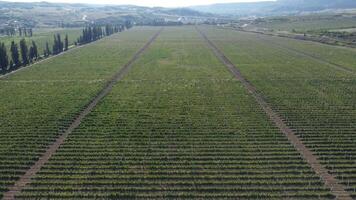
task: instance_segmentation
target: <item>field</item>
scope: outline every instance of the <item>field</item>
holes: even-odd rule
[[[356,27],[355,13],[351,14],[314,14],[302,16],[279,17],[275,17],[267,18],[263,21],[257,24],[257,26],[270,29],[276,30],[287,31],[292,32],[293,31],[301,33],[308,32],[318,31],[323,30],[328,30],[339,29],[352,28]]]
[[[356,68],[354,55],[355,50],[346,48],[334,47],[311,42],[302,42],[294,40],[230,31],[225,31],[214,29],[209,29],[209,35],[234,63],[238,65],[241,71],[258,89],[266,98],[269,103],[278,111],[304,142],[319,157],[322,162],[348,189],[356,198],[355,170],[355,157],[356,149],[354,133],[356,129],[355,124],[356,115],[355,110],[355,72]],[[302,55],[294,51],[296,49],[314,56]]]
[[[0,155],[1,159],[0,164],[1,175],[0,184],[0,191],[5,191],[7,187],[13,184],[38,158],[43,153],[47,146],[53,142],[63,131],[77,114],[97,93],[114,72],[118,71],[121,66],[128,61],[130,56],[153,34],[154,30],[148,28],[141,31],[127,32],[104,39],[98,43],[92,44],[85,48],[73,50],[71,54],[66,54],[54,59],[46,61],[29,68],[25,69],[21,72],[0,80],[0,89],[2,96],[0,101],[2,105],[0,109],[1,122],[0,127]]]
[[[18,44],[22,38],[25,38],[28,46],[31,46],[33,40],[37,44],[38,50],[41,55],[42,55],[44,50],[46,47],[46,42],[50,43],[49,44],[50,49],[52,52],[52,46],[54,42],[54,35],[56,34],[60,34],[61,36],[62,41],[64,41],[65,35],[68,34],[69,44],[69,46],[73,45],[77,40],[82,33],[82,28],[71,28],[61,29],[42,28],[38,29],[34,29],[33,35],[32,37],[21,37],[17,35],[18,36],[6,36],[0,37],[0,42],[4,43],[6,47],[10,50],[10,46],[12,41],[16,41],[14,42]]]
[[[12,185],[24,183],[18,179],[37,166],[37,162],[60,136],[79,119],[80,123],[60,144],[36,173],[28,176],[32,179],[15,193],[17,199],[336,199],[356,199],[356,135],[356,119],[355,50],[310,42],[221,29],[211,26],[198,27],[217,48],[234,64],[249,83],[245,83],[229,72],[228,64],[220,61],[211,45],[202,37],[194,26],[177,27],[167,27],[161,32],[159,27],[136,27],[128,31],[108,37],[100,41],[25,69],[0,80],[0,92],[3,96],[0,100],[0,196],[7,195]],[[327,169],[326,174],[333,176],[347,195],[342,196],[326,183],[325,174],[321,174],[304,155],[295,143],[287,138],[283,130],[271,119],[256,95],[260,95],[265,102],[282,118],[284,123],[317,159],[313,165],[320,164]],[[79,118],[102,90],[108,92],[84,118]],[[112,87],[108,82],[126,67],[125,73],[119,73],[121,79]],[[156,32],[161,34],[151,43],[147,43]],[[252,93],[249,85],[254,86],[257,94]]]
[[[307,40],[316,41],[323,43],[342,46],[355,47],[356,41],[355,26],[356,28],[356,16],[354,12],[349,13],[344,13],[334,14],[330,13],[318,14],[313,14],[297,16],[273,17],[254,20],[250,22],[239,23],[238,27],[244,25],[243,29],[250,31],[257,31],[286,37],[303,39]]]

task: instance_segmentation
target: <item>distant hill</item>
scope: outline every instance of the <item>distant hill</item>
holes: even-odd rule
[[[356,8],[356,0],[279,0],[275,1],[260,2],[250,3],[234,3],[216,4],[204,6],[194,6],[190,8],[197,11],[206,12],[223,15],[228,15],[247,16],[251,15],[262,16],[274,15],[289,14],[293,14],[307,12],[311,12],[336,9],[341,9]]]
[[[179,22],[180,19],[184,19],[186,23],[193,22],[197,19],[201,20],[212,17],[213,15],[190,9],[191,8],[166,8],[154,7],[154,8],[130,5],[102,5],[80,4],[55,3],[41,2],[26,3],[20,2],[12,2],[0,1],[0,29],[6,27],[59,27],[57,26],[74,27],[83,26],[92,23],[118,23],[121,21],[129,20],[137,24],[149,23],[158,21],[169,22]]]

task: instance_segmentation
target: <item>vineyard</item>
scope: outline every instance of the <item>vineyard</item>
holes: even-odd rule
[[[124,33],[107,38],[99,42],[82,49],[73,50],[71,54],[66,54],[55,59],[49,60],[28,68],[22,72],[14,74],[6,78],[0,79],[0,92],[3,96],[0,100],[0,114],[1,118],[0,129],[0,154],[1,158],[0,165],[1,170],[0,189],[2,193],[18,179],[39,157],[45,150],[71,122],[77,113],[96,95],[107,79],[111,78],[111,74],[119,70],[119,66],[123,65],[135,51],[137,51],[155,31],[155,29],[145,29],[138,31],[134,31],[130,33]],[[98,51],[103,52],[98,55]]]
[[[138,27],[114,35],[25,69],[0,80],[0,180],[0,197],[7,199],[64,199],[329,199],[356,199],[356,81],[355,50],[302,41],[223,29],[211,26],[183,26],[179,27]],[[269,118],[264,102],[283,119],[282,123],[293,131],[288,138],[275,121]],[[318,160],[312,164],[301,152],[294,141],[289,139],[294,134]],[[332,176],[338,184],[330,187],[326,175]],[[229,61],[237,68],[238,77],[229,70]],[[313,165],[318,163],[328,171],[322,174]],[[67,135],[63,135],[75,122],[75,128]],[[63,141],[54,149],[59,137],[63,137]],[[38,166],[38,161],[45,158],[49,160]],[[337,190],[341,190],[348,195],[340,196]]]
[[[356,189],[355,174],[356,164],[355,159],[356,151],[355,134],[356,128],[355,123],[356,117],[355,109],[356,105],[355,98],[355,58],[353,49],[340,48],[309,42],[302,42],[294,40],[269,37],[259,35],[214,29],[208,29],[208,34],[226,54],[232,60],[238,65],[241,71],[258,89],[266,98],[269,103],[287,122],[303,141],[320,159],[322,163],[346,188],[356,199]],[[300,54],[292,50],[298,50],[315,57]]]

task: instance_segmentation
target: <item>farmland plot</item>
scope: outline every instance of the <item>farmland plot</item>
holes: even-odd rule
[[[324,187],[321,180],[310,168],[286,138],[268,119],[251,96],[245,90],[242,86],[211,53],[193,27],[181,27],[179,28],[166,28],[158,39],[136,64],[125,78],[115,86],[111,92],[68,138],[64,144],[35,177],[32,183],[23,190],[17,199],[40,198],[63,199],[91,199],[100,198],[123,199],[138,198],[148,199],[167,198],[234,199],[238,198],[253,199],[287,199],[331,199],[335,198]]]
[[[340,66],[350,70],[356,75],[356,49],[352,48],[343,47],[339,47],[307,41],[296,40],[285,38],[277,38],[266,36],[260,35],[261,38],[270,42],[272,46],[276,46],[278,49],[278,46],[283,49],[288,49],[292,51],[302,52],[305,54],[313,56],[315,60],[319,60],[326,61],[332,64]]]
[[[208,36],[239,68],[244,76],[252,83],[271,105],[286,121],[295,131],[302,140],[320,159],[323,165],[344,185],[354,198],[356,198],[356,156],[356,134],[356,100],[356,92],[355,75],[329,66],[316,60],[278,47],[263,39],[259,35],[232,31],[220,30],[212,28],[203,28]],[[352,59],[349,55],[349,60],[343,60],[345,65],[353,66]],[[278,38],[272,38],[276,42],[280,42]],[[297,48],[303,45],[298,43]]]
[[[143,46],[158,29],[154,28],[136,28],[132,30],[109,37],[80,49],[75,49],[69,54],[65,54],[47,61],[34,65],[0,80],[0,92],[2,96],[0,102],[0,196],[30,167],[47,148],[71,122],[76,115],[83,109],[98,92],[109,78],[123,66],[137,50]]]

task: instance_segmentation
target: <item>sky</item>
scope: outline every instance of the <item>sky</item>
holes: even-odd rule
[[[8,0],[6,1],[27,2],[35,2],[42,1],[53,2],[74,3],[80,3],[101,4],[116,4],[120,5],[124,4],[128,4],[153,7],[155,6],[166,7],[181,7],[195,5],[204,5],[218,3],[242,2],[248,2],[265,1],[267,0]]]

